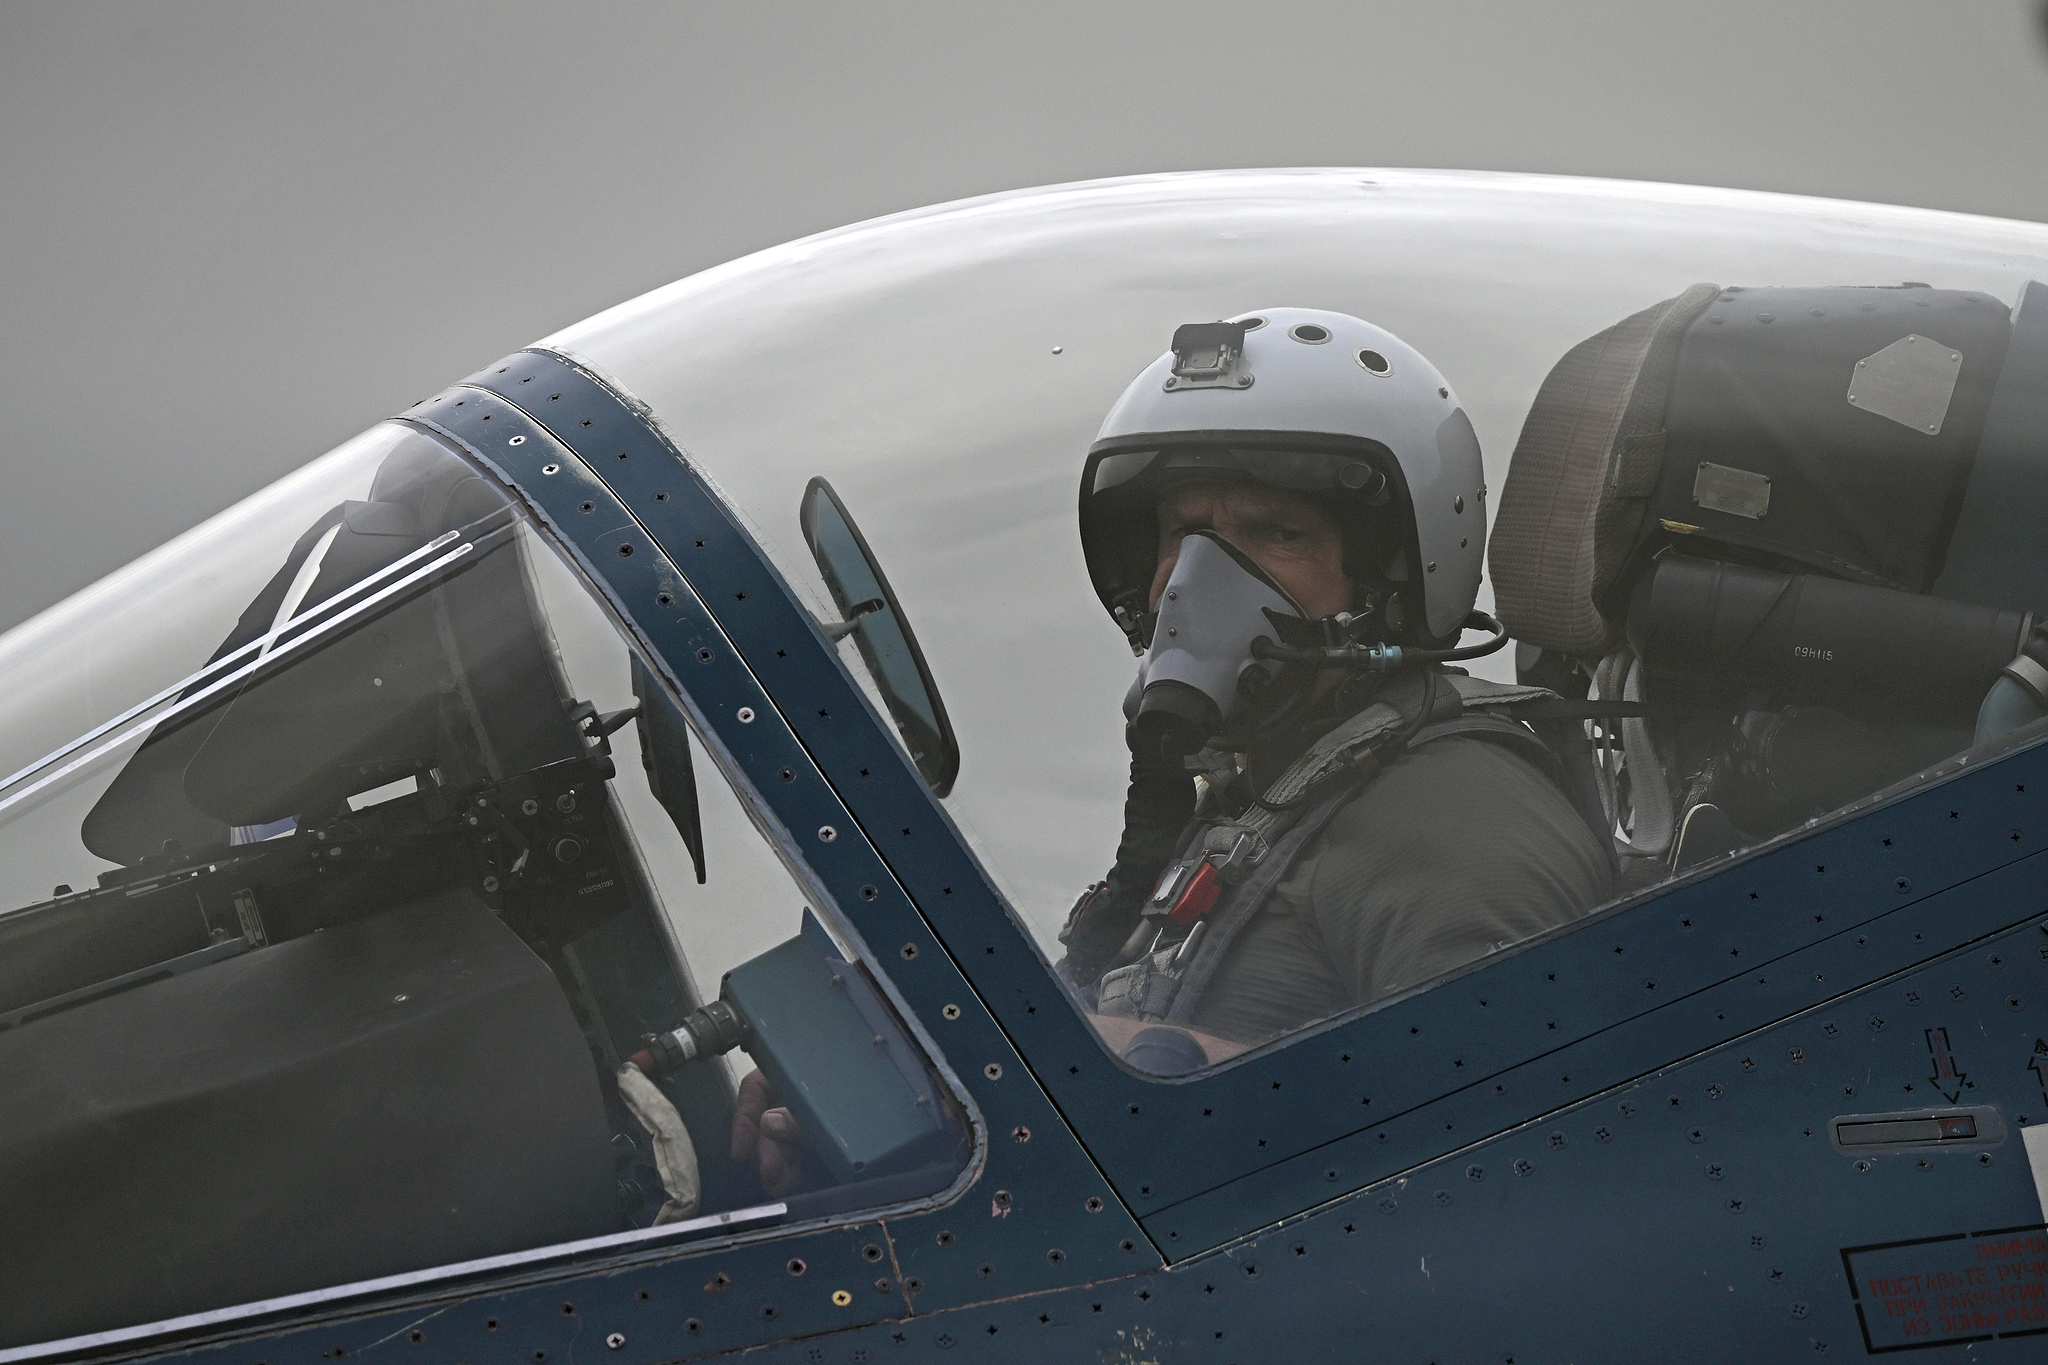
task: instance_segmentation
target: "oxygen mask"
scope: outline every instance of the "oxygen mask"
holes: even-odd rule
[[[1251,559],[1212,531],[1195,531],[1183,539],[1175,566],[1160,599],[1148,646],[1124,705],[1126,717],[1137,729],[1158,729],[1163,744],[1191,753],[1279,673],[1281,663],[1257,656],[1254,641],[1274,642],[1278,621],[1305,622],[1303,610]]]

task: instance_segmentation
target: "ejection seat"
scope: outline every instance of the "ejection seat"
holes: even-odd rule
[[[1925,287],[1726,288],[1702,283],[1619,322],[1569,350],[1542,382],[1511,459],[1488,548],[1499,616],[1517,642],[1518,675],[1585,704],[1569,727],[1624,859],[1623,888],[1639,887],[1868,797],[1938,762],[2048,715],[2048,654],[2035,612],[2048,610],[2048,548],[2037,526],[2048,497],[2048,286],[2033,282],[2014,309],[1987,294]]]

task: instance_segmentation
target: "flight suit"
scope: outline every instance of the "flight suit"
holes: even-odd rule
[[[1546,774],[1524,756],[1488,739],[1455,734],[1421,745],[1397,759],[1339,809],[1231,945],[1186,1023],[1202,1031],[1237,1041],[1256,1042],[1414,986],[1487,954],[1579,918],[1610,896],[1612,864],[1582,816]]]

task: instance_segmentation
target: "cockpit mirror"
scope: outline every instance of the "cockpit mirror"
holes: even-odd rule
[[[876,559],[841,500],[824,478],[813,478],[807,487],[800,508],[800,528],[843,620],[825,625],[826,636],[836,642],[850,634],[917,768],[937,796],[948,794],[960,764],[958,743],[921,650]]]

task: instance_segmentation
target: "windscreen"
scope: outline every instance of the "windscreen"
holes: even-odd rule
[[[10,743],[50,743],[0,788],[0,1197],[10,1232],[0,1251],[0,1346],[26,1346],[108,1331],[119,1342],[329,1299],[415,1288],[485,1257],[513,1267],[582,1251],[614,1255],[877,1207],[942,1191],[967,1160],[967,1121],[834,918],[804,891],[691,729],[687,708],[569,560],[492,476],[420,429],[388,423],[0,641]],[[725,1030],[688,1056],[663,1043],[710,1020]]]

